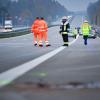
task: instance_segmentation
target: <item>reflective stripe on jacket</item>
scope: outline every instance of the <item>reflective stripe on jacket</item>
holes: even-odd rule
[[[69,31],[68,30],[70,27],[69,23],[65,22],[67,23],[62,23],[60,27],[60,30],[62,34],[68,34]]]
[[[66,31],[66,25],[64,25],[64,32],[61,33],[63,34],[68,34]]]
[[[47,23],[43,20],[40,20],[39,25],[39,32],[47,32],[48,31],[48,27]]]

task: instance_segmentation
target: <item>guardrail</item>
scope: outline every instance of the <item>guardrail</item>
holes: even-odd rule
[[[13,30],[14,31],[6,32],[1,32],[0,34],[0,38],[7,38],[19,36],[29,34],[31,33],[31,28],[27,28],[25,29]],[[60,26],[60,24],[57,24],[53,25],[49,25],[49,29],[51,27]],[[74,17],[72,17],[69,21],[69,23],[71,23]]]
[[[31,28],[26,29],[15,30],[8,32],[4,32],[0,33],[0,38],[7,38],[12,37],[19,36],[27,34],[31,32],[30,29]]]
[[[29,34],[31,33],[31,28],[27,28],[25,29],[15,30],[8,32],[1,32],[0,34],[0,38],[7,38],[19,36]],[[58,26],[60,25],[50,25],[49,28],[52,27]]]

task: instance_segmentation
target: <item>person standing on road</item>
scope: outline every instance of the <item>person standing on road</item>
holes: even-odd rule
[[[87,20],[85,20],[81,28],[83,34],[84,44],[87,45],[87,40],[91,30],[91,26],[89,24]]]
[[[48,37],[48,26],[46,22],[42,16],[39,22],[39,46],[42,47],[43,47],[42,39],[43,41],[44,39],[46,46],[47,47],[52,45],[49,44]]]
[[[68,38],[68,34],[70,26],[70,23],[69,25],[68,20],[66,16],[65,15],[62,19],[62,21],[60,27],[60,34],[62,34],[63,42],[64,42],[63,46],[68,46],[68,41],[69,43]]]
[[[80,27],[77,27],[77,31],[79,35],[80,33]]]
[[[39,25],[39,21],[40,21],[39,17],[36,17],[36,19],[33,24],[31,30],[33,32],[34,36],[34,46],[37,46],[38,42],[39,30],[38,29]]]
[[[78,33],[78,31],[76,27],[75,27],[73,31],[74,36],[75,40]]]

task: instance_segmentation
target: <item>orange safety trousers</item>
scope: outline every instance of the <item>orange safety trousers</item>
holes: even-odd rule
[[[42,45],[42,41],[43,39],[46,44],[47,46],[49,44],[48,39],[48,35],[46,31],[41,31],[39,34],[39,44]]]
[[[33,33],[34,37],[34,44],[37,44],[38,39],[39,35],[38,37],[39,34],[38,29],[39,20],[36,20],[32,26],[32,29],[31,29]]]
[[[47,30],[48,32],[48,27],[47,23],[43,20],[42,19],[39,23],[39,45],[42,45],[42,41],[43,39],[47,46],[49,44],[48,41],[48,34]]]
[[[38,38],[39,37],[38,33],[35,33],[34,31],[34,44],[37,44]]]

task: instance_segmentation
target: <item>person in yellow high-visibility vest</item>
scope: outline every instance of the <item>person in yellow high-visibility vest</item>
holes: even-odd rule
[[[87,45],[87,40],[91,30],[91,26],[89,24],[87,20],[85,20],[81,28],[83,34],[84,44]]]
[[[78,33],[78,31],[76,27],[75,27],[73,31],[74,36],[75,40]]]

